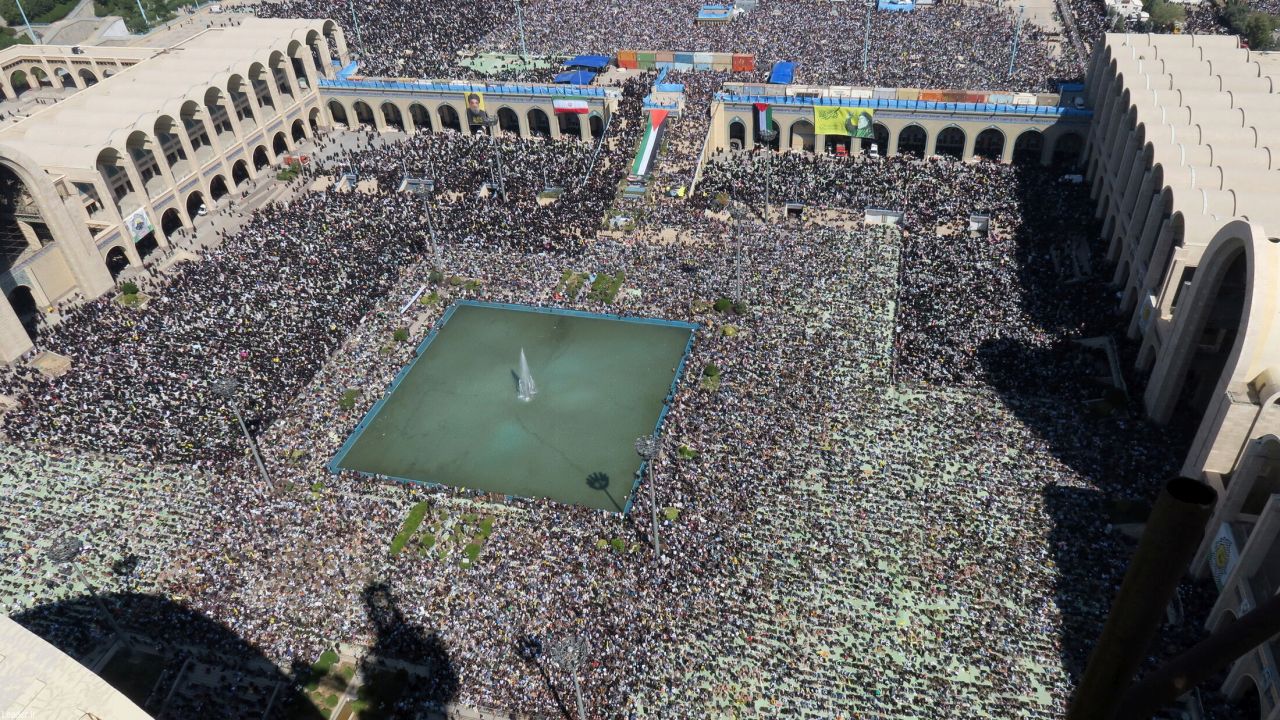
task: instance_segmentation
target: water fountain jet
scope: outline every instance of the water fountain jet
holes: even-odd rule
[[[517,395],[518,399],[525,402],[531,401],[537,392],[536,385],[530,371],[527,361],[524,349],[521,347]]]

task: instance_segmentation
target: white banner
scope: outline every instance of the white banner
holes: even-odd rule
[[[141,238],[152,232],[154,228],[149,217],[144,208],[138,208],[125,219],[125,225],[132,238],[133,242],[137,243]]]

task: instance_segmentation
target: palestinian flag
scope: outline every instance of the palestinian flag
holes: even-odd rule
[[[554,100],[553,105],[554,113],[561,114],[567,113],[572,114],[586,114],[590,111],[586,100],[578,99],[565,99],[563,100]]]
[[[664,109],[652,109],[650,113],[649,124],[643,137],[642,142],[633,164],[631,174],[635,176],[643,176],[649,174],[656,156],[657,149],[660,144],[661,134],[664,128],[664,122],[669,112]]]
[[[772,128],[772,110],[771,105],[764,103],[753,103],[756,113],[756,140],[763,142],[760,135],[764,132]]]

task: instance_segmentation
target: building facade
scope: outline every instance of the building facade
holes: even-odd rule
[[[1097,46],[1088,73],[1087,98],[1095,113],[1088,140],[1087,171],[1110,258],[1116,265],[1114,280],[1131,337],[1141,343],[1136,366],[1150,376],[1143,400],[1148,415],[1158,423],[1182,423],[1196,428],[1181,473],[1204,479],[1219,490],[1219,502],[1193,565],[1193,572],[1213,574],[1221,593],[1209,621],[1210,630],[1241,615],[1280,589],[1279,505],[1280,481],[1280,304],[1280,206],[1274,201],[1280,191],[1280,56],[1243,49],[1234,36],[1114,35]],[[1233,696],[1256,695],[1260,719],[1280,718],[1274,640],[1235,664],[1223,690]]]

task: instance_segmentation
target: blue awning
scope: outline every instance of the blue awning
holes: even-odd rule
[[[594,79],[596,75],[595,73],[579,70],[559,73],[554,78],[554,83],[581,85],[589,85]]]
[[[579,68],[598,71],[608,67],[610,60],[609,56],[599,55],[579,55],[564,63],[563,67],[570,68]]]
[[[771,70],[769,79],[769,83],[776,84],[790,84],[794,80],[795,62],[779,61],[774,64]]]

